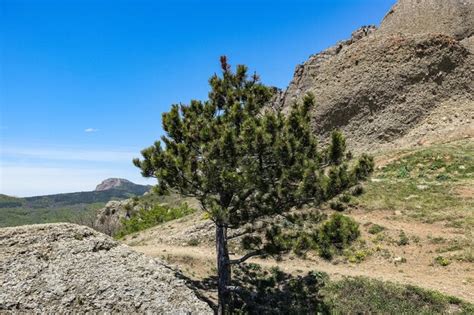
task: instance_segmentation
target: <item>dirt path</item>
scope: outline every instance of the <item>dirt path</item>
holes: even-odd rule
[[[277,262],[273,260],[253,259],[249,261],[268,267],[277,266],[284,271],[292,274],[305,273],[311,270],[324,271],[334,278],[345,276],[364,276],[382,280],[415,285],[463,298],[474,303],[474,267],[472,263],[453,260],[447,267],[434,263],[434,258],[439,255],[438,251],[453,241],[461,241],[473,244],[472,236],[464,235],[462,229],[448,228],[441,223],[422,223],[410,219],[394,211],[366,211],[358,209],[346,213],[361,224],[362,239],[366,240],[373,253],[360,263],[348,263],[339,258],[339,263],[326,261],[314,255],[310,255],[305,259],[294,257],[286,257],[283,261]],[[126,238],[124,242],[138,251],[154,257],[159,257],[175,265],[189,276],[198,279],[215,273],[215,252],[211,241],[202,241],[196,246],[189,246],[185,243],[199,234],[201,240],[212,239],[212,227],[198,215],[193,215],[183,220],[179,220],[142,232],[138,235]],[[375,223],[387,228],[384,232],[386,240],[380,243],[373,242],[376,236],[368,233],[368,223]],[[400,246],[394,243],[399,236],[400,231],[404,231],[411,241],[407,246]],[[395,263],[395,259],[406,259],[405,263]],[[437,239],[442,240],[443,244],[432,241]],[[382,252],[389,253],[388,257],[381,254]],[[442,254],[455,254],[456,251]],[[376,246],[381,252],[375,251]]]
[[[324,271],[334,278],[339,278],[343,276],[364,276],[386,281],[390,281],[405,284],[410,284],[440,291],[447,294],[460,297],[470,302],[474,302],[473,272],[468,264],[456,263],[446,267],[436,266],[428,266],[425,258],[420,249],[418,256],[416,251],[408,255],[409,264],[396,265],[385,260],[374,257],[360,264],[350,264],[346,263],[334,264],[312,256],[307,259],[292,258],[277,262],[273,260],[253,259],[249,261],[268,267],[276,266],[286,272],[294,274],[303,273],[313,270]],[[192,272],[194,276],[203,277],[211,273],[215,258],[215,252],[213,248],[205,246],[194,247],[160,244],[136,246],[132,248],[149,256],[163,258],[177,265],[186,272]]]

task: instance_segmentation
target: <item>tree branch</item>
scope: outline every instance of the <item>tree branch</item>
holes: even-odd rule
[[[229,262],[228,263],[232,265],[235,264],[239,264],[244,262],[250,258],[255,256],[259,256],[264,254],[265,253],[261,250],[256,250],[256,251],[248,253],[242,257],[238,259],[229,260]]]

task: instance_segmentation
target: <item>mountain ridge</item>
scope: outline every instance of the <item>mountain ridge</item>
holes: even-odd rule
[[[127,180],[122,180],[120,185],[114,186],[104,190],[98,190],[56,194],[27,197],[16,197],[0,194],[0,212],[2,215],[0,218],[0,226],[11,226],[24,224],[43,223],[74,220],[77,215],[93,212],[99,208],[104,207],[107,202],[114,200],[122,200],[137,196],[141,196],[150,190],[151,186],[135,184]],[[104,180],[102,183],[108,181]]]

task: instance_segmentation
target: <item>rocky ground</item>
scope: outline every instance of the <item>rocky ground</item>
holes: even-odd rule
[[[103,312],[181,314],[209,314],[213,312],[208,305],[197,298],[194,292],[190,289],[178,278],[176,273],[159,260],[140,254],[104,235],[86,227],[70,224],[44,224],[0,229],[0,305],[0,312],[41,313]]]

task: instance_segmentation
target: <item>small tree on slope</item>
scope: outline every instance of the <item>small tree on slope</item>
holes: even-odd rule
[[[325,174],[323,165],[327,165],[327,151],[319,151],[310,126],[310,111],[313,105],[313,96],[307,96],[301,104],[293,106],[287,115],[267,108],[273,90],[260,83],[256,74],[248,78],[246,66],[238,65],[235,74],[228,65],[225,57],[221,57],[222,77],[215,75],[210,79],[211,89],[208,100],[204,102],[194,100],[188,105],[173,105],[170,111],[163,114],[163,126],[166,136],[160,137],[164,146],[159,142],[142,151],[143,160],[135,159],[134,164],[141,169],[143,176],[158,178],[156,189],[162,194],[171,191],[198,199],[203,210],[208,213],[216,228],[216,243],[218,278],[218,313],[227,313],[231,294],[236,288],[231,285],[231,267],[255,256],[275,254],[284,249],[279,240],[280,229],[276,226],[261,223],[263,219],[288,212],[292,208],[310,204],[318,204],[338,194],[364,177],[371,169],[363,159],[356,164],[359,170],[347,170],[347,165],[340,163],[330,166],[331,178]],[[228,251],[228,240],[240,236],[244,247],[249,251],[239,259],[230,259]],[[240,229],[231,235],[230,230]]]

